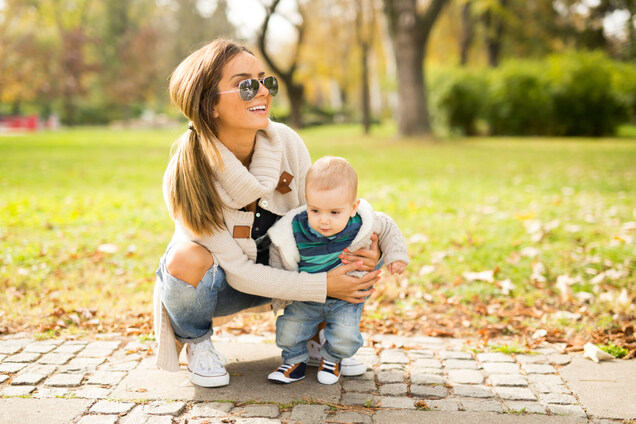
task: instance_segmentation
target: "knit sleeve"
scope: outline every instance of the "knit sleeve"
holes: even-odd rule
[[[389,264],[399,260],[407,264],[409,263],[406,243],[399,228],[392,218],[387,215],[380,212],[374,212],[374,225],[373,230],[378,236],[379,247],[384,257],[385,264]]]

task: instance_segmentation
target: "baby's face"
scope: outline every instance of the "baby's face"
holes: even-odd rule
[[[334,235],[340,232],[345,228],[350,217],[355,216],[359,202],[359,199],[352,199],[351,191],[343,187],[340,187],[328,190],[313,190],[309,189],[306,194],[308,219],[310,226],[322,235],[326,237]]]

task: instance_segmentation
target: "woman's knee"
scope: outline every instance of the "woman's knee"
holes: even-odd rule
[[[214,264],[214,260],[209,251],[199,244],[192,242],[181,242],[170,250],[166,259],[166,266],[167,270],[172,276],[185,282],[196,288],[209,268]]]

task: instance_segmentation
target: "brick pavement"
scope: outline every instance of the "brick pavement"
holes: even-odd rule
[[[531,355],[508,355],[500,353],[473,353],[463,340],[427,337],[373,336],[356,356],[368,365],[368,370],[362,377],[342,378],[335,390],[336,401],[313,404],[306,402],[279,403],[267,401],[255,390],[252,402],[221,399],[214,401],[157,398],[150,392],[139,388],[133,400],[113,396],[129,374],[139,368],[142,362],[150,363],[154,342],[141,342],[134,338],[115,337],[109,340],[35,340],[30,337],[0,337],[0,405],[15,398],[59,400],[82,399],[74,423],[87,424],[110,423],[199,423],[232,422],[236,423],[339,422],[372,423],[394,410],[404,414],[425,414],[431,411],[537,415],[537,419],[554,415],[563,415],[588,422],[586,412],[559,375],[559,367],[568,364],[572,358],[548,346],[539,348]],[[249,339],[271,344],[273,336]],[[226,342],[241,343],[240,338],[219,337]],[[213,396],[215,389],[203,389]],[[297,390],[291,385],[285,390]]]

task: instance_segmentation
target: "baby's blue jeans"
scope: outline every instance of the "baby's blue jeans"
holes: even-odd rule
[[[276,342],[278,347],[282,349],[283,363],[292,364],[309,361],[309,354],[307,348],[307,341],[317,333],[319,323],[326,321],[325,336],[326,340],[321,349],[321,356],[330,362],[338,362],[342,359],[353,356],[363,344],[363,339],[359,327],[364,303],[356,304],[333,298],[327,298],[325,303],[295,301],[286,307],[283,315],[278,317],[276,323]]]

